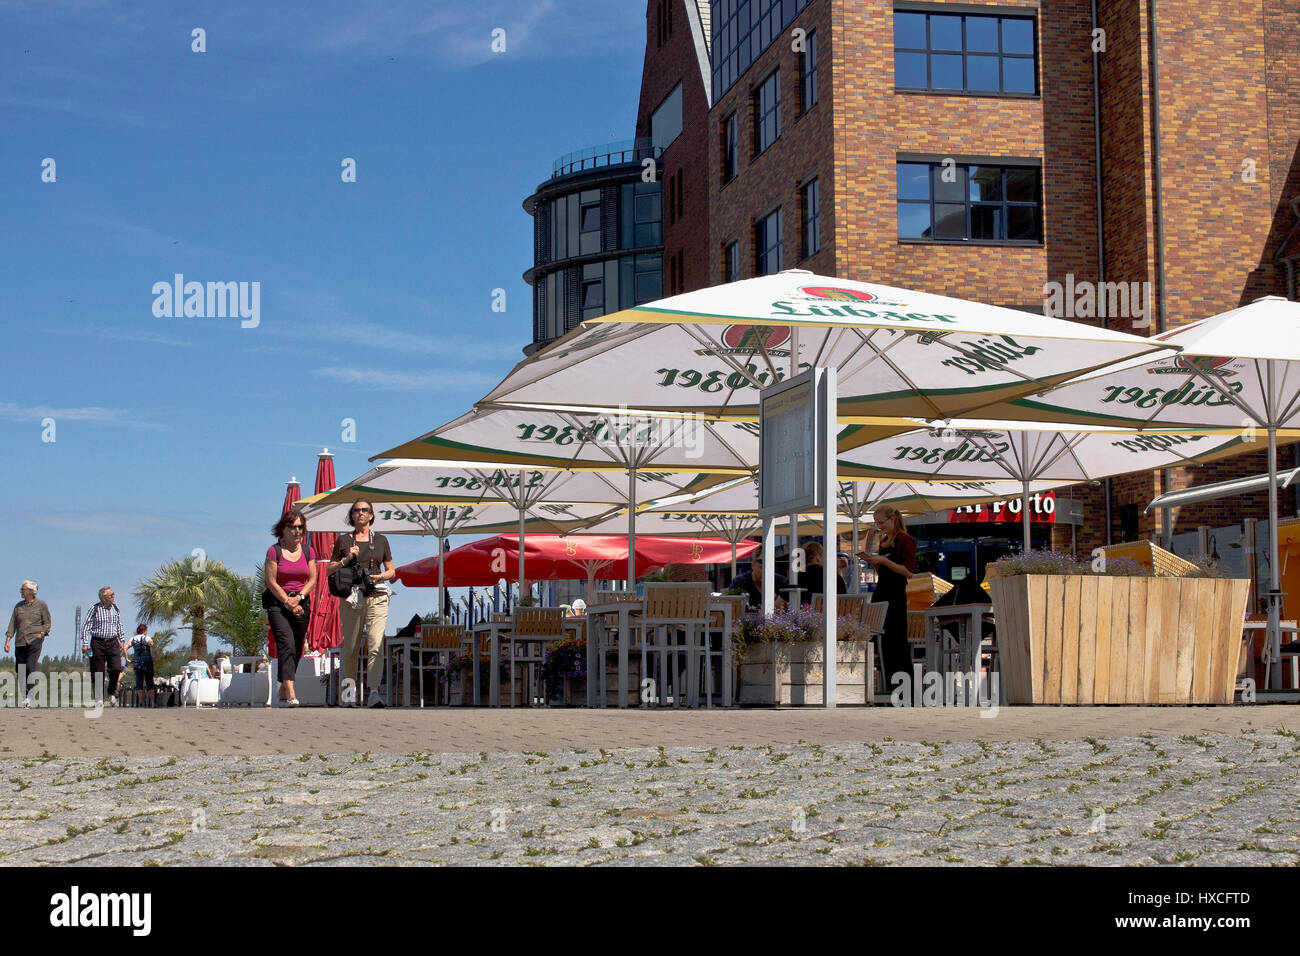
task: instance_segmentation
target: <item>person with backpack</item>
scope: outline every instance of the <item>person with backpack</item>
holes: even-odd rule
[[[367,664],[367,685],[370,689],[367,707],[384,707],[379,688],[384,669],[382,651],[391,589],[388,582],[395,578],[395,569],[389,544],[385,536],[372,530],[373,504],[361,498],[352,504],[347,520],[354,532],[338,534],[328,567],[331,592],[340,597],[339,610],[343,642],[343,692],[345,706],[357,704],[355,697],[359,655],[363,638]],[[351,681],[352,699],[347,699],[347,682]]]
[[[153,653],[154,647],[151,637],[147,634],[147,625],[139,624],[135,635],[130,642],[129,649],[130,657],[135,673],[137,690],[145,689],[151,692],[155,689],[154,678],[154,660]]]
[[[105,586],[99,590],[99,602],[91,606],[82,624],[82,649],[90,653],[90,670],[92,675],[103,675],[107,669],[107,702],[109,706],[117,706],[117,688],[123,669],[123,656],[125,649],[124,631],[119,608],[115,603],[113,588]],[[96,691],[97,700],[103,692],[103,677]]]
[[[307,543],[307,528],[305,516],[296,509],[284,513],[271,530],[278,542],[267,549],[264,566],[265,587],[262,600],[276,645],[280,682],[279,698],[283,706],[294,707],[299,706],[294,687],[294,683],[298,662],[302,652],[310,617],[309,597],[316,583],[317,573],[314,552]]]

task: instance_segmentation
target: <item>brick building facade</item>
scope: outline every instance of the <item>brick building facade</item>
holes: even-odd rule
[[[1107,317],[1110,326],[1147,334],[1230,309],[1266,294],[1287,295],[1286,275],[1273,257],[1295,218],[1289,202],[1300,194],[1300,7],[1291,0],[1248,0],[1228,6],[1185,0],[1096,0],[1096,23],[1091,0],[933,0],[651,0],[637,136],[649,136],[651,114],[680,83],[683,131],[664,152],[664,287],[668,294],[791,267],[1042,311],[1049,281],[1150,283],[1150,308]],[[1155,534],[1156,518],[1141,511],[1160,492],[1264,471],[1263,451],[1195,469],[1119,476],[1110,483],[1110,536]],[[1171,530],[1184,531],[1266,514],[1265,493],[1176,509]],[[1106,490],[1083,485],[1064,493],[1083,500],[1086,518],[1075,543],[1080,552],[1106,542]],[[1071,533],[1062,527],[1052,544],[1068,547]],[[1300,464],[1297,450],[1287,449],[1280,462]],[[816,240],[809,248],[810,194]],[[959,177],[960,197],[947,184],[950,173]],[[1283,495],[1284,514],[1295,510],[1295,498]]]

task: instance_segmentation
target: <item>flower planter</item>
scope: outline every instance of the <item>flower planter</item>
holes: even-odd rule
[[[767,642],[748,647],[739,668],[740,679],[737,700],[739,704],[823,705],[823,650],[821,642]],[[842,641],[837,644],[837,702],[843,704],[867,704],[866,683],[871,665],[870,642]]]
[[[989,583],[997,621],[1002,688],[1010,704],[1232,704],[1249,583],[1248,579],[1115,577],[1082,575],[1019,575],[995,578]]]
[[[473,706],[473,673],[471,668],[463,668],[456,672],[458,676],[452,679],[448,696],[448,706]],[[522,706],[524,701],[524,674],[517,671],[514,682],[515,692],[515,706]],[[500,682],[499,697],[501,707],[510,707],[509,678],[503,675]],[[489,692],[485,689],[482,694],[484,706],[488,702]]]

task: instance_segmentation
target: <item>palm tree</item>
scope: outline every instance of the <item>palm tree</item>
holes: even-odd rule
[[[263,589],[263,572],[260,567],[253,577],[244,577],[228,572],[228,593],[210,609],[207,621],[210,631],[231,644],[236,653],[247,655],[257,655],[266,647],[267,615],[261,604],[261,596]]]
[[[228,599],[234,576],[219,560],[199,561],[188,557],[164,564],[149,578],[139,583],[133,593],[138,609],[138,618],[141,623],[168,622],[179,616],[192,627],[192,654],[197,658],[207,658],[206,610]]]

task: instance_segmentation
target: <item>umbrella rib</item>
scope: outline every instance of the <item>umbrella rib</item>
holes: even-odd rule
[[[725,351],[725,346],[720,343],[716,343],[693,326],[682,324],[681,328],[700,345],[713,352],[715,357],[746,378],[756,388],[762,388],[761,384],[749,370]],[[759,341],[758,350],[774,376],[776,372],[764,344]],[[750,356],[755,353],[751,349]]]
[[[880,332],[886,331],[878,328],[873,329],[866,333],[862,330],[856,328],[852,331],[857,335],[861,342],[845,360],[837,365],[841,378],[848,378],[861,372],[886,353],[897,347],[908,338],[906,334],[899,332],[896,338],[882,349],[876,346],[872,341]],[[855,367],[849,367],[848,363],[865,348],[871,349],[864,362]]]
[[[753,474],[755,470],[733,446],[733,445],[716,432],[715,423],[701,419],[697,419],[709,432],[733,457],[739,466],[745,468]]]
[[[1019,371],[1002,361],[999,365],[1000,370],[1011,374],[1030,384],[1040,385],[1040,381],[1027,374]],[[968,353],[962,348],[947,341],[947,336],[953,333],[944,333],[936,340],[936,344],[942,345],[968,358],[977,358]]]
[[[917,395],[934,411],[936,418],[944,418],[943,411],[929,397],[926,393],[916,388],[911,381],[891,359],[885,354],[888,349],[882,351],[872,342],[868,339],[867,344],[886,365]],[[896,342],[891,344],[888,348],[893,348],[906,337],[905,333]]]

